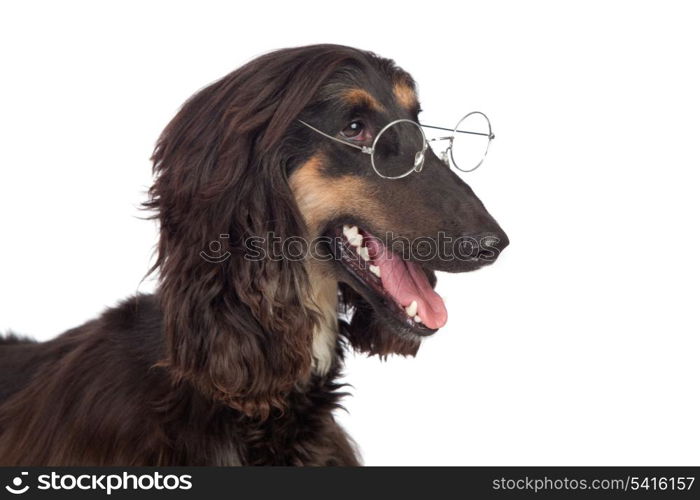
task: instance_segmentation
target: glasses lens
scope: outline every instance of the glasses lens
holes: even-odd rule
[[[423,168],[425,150],[427,145],[422,129],[416,123],[407,120],[395,122],[381,131],[376,138],[373,146],[372,163],[376,173],[382,177],[394,179],[403,177],[414,171],[419,171]]]
[[[491,139],[491,127],[488,119],[482,112],[472,112],[461,119],[457,124],[450,154],[455,167],[466,172],[474,170],[480,166],[486,156]]]

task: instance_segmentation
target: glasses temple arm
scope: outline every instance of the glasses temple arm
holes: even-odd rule
[[[425,124],[421,124],[421,127],[436,129],[445,131],[462,133],[482,136],[489,137],[489,139],[494,139],[495,135],[492,133],[483,133],[470,131],[458,130],[437,126],[429,125]]]
[[[360,150],[364,153],[371,154],[371,148],[366,146],[362,146],[348,142],[342,140],[328,134],[305,122],[299,119],[298,121],[307,127],[325,137],[335,141],[342,144],[347,145]]]

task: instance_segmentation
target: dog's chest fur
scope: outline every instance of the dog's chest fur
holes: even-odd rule
[[[338,340],[338,288],[337,281],[324,270],[316,266],[312,266],[309,273],[311,285],[313,289],[311,303],[307,306],[318,313],[320,319],[314,331],[312,344],[313,368],[314,374],[322,376],[327,374],[332,365],[335,358],[336,345]]]

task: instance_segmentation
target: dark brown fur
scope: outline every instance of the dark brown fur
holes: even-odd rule
[[[323,158],[322,175],[329,180],[355,175],[365,183],[377,183],[347,157],[297,123],[297,117],[309,115],[339,116],[348,89],[363,87],[381,104],[382,112],[416,115],[392,97],[394,81],[413,86],[410,77],[387,60],[347,47],[323,45],[277,51],[256,59],[192,96],[163,132],[153,156],[156,179],[146,206],[161,222],[156,270],[161,278],[157,294],[135,296],[92,321],[41,344],[13,337],[0,340],[0,465],[358,465],[356,449],[332,416],[342,395],[338,379],[345,344],[370,354],[416,354],[417,339],[396,334],[361,296],[343,283],[341,307],[357,309],[350,319],[341,320],[331,370],[320,375],[313,371],[312,335],[322,319],[314,305],[312,280],[305,261],[245,259],[245,238],[272,232],[279,236],[316,236],[321,227],[309,228],[288,179],[312,157]],[[399,188],[382,203],[422,203],[434,221],[417,226],[395,216],[378,218],[374,225],[404,234],[432,234],[438,223],[461,234],[497,227],[473,193],[433,156],[424,178],[435,182],[430,189],[414,180],[393,185]],[[229,259],[214,265],[198,254],[221,234],[228,234]],[[448,208],[434,204],[431,189],[438,189],[452,204]],[[393,207],[385,208],[384,214],[410,213]],[[455,214],[464,211],[467,227]],[[374,189],[356,195],[371,197]],[[323,222],[337,214],[322,214]]]
[[[167,367],[154,366],[165,356],[166,348],[163,336],[162,311],[155,296],[136,296],[101,317],[46,343],[6,342],[0,350],[3,371],[22,374],[9,382],[3,375],[0,391],[4,396],[14,393],[0,408],[0,464],[5,465],[208,465],[353,465],[358,463],[352,447],[331,415],[338,406],[338,385],[333,382],[338,366],[326,378],[312,377],[302,390],[290,391],[286,398],[287,410],[267,419],[251,418],[225,404],[218,403],[186,381],[175,382]]]

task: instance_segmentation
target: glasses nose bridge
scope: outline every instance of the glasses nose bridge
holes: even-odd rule
[[[430,145],[436,155],[445,163],[449,164],[450,161],[449,156],[450,149],[452,148],[454,138],[454,134],[449,136],[444,136],[427,139],[428,144]],[[441,144],[438,148],[434,148],[433,144]],[[443,145],[444,141],[447,141],[447,146]]]
[[[453,134],[449,136],[444,136],[427,139],[428,144],[444,141],[448,141],[448,148],[452,146],[452,143],[454,139],[454,138]]]

